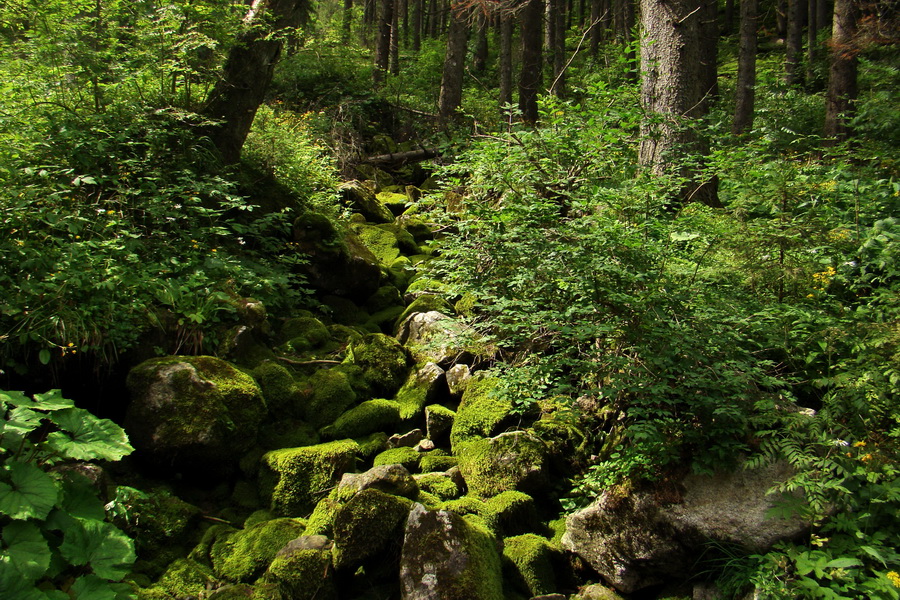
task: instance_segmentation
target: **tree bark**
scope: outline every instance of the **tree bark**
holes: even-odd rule
[[[785,72],[784,82],[788,85],[795,85],[799,83],[800,76],[799,61],[802,54],[802,22],[804,14],[803,7],[803,0],[788,0],[787,30],[786,43]]]
[[[658,176],[673,176],[684,182],[678,198],[682,201],[700,201],[711,206],[719,206],[714,178],[702,181],[696,167],[696,158],[708,155],[708,144],[702,139],[697,130],[701,107],[700,30],[704,0],[642,0],[641,9],[644,38],[641,43],[642,101],[645,117],[641,125],[641,141],[639,151],[639,162]],[[686,156],[691,158],[688,165],[685,161]]]
[[[754,117],[757,41],[757,22],[758,0],[741,0],[740,9],[740,33],[737,84],[736,91],[736,104],[732,132],[736,134],[742,133],[751,127]]]
[[[520,31],[522,43],[521,57],[521,66],[519,84],[519,108],[524,122],[535,123],[538,119],[538,112],[537,97],[542,79],[542,37],[541,33],[543,9],[543,0],[527,0],[521,15]]]
[[[590,34],[590,56],[595,57],[598,55],[599,45],[603,35],[604,25],[602,21],[603,17],[603,9],[602,0],[590,0],[590,19],[592,27]]]
[[[300,26],[306,17],[308,4],[305,0],[255,0],[244,19],[244,25],[228,55],[221,76],[208,96],[202,114],[219,124],[208,129],[208,134],[226,164],[233,164],[239,161],[242,147],[250,130],[255,114],[264,99],[283,45],[282,36],[288,30]],[[265,16],[269,18],[271,25],[265,27],[260,24]]]
[[[424,0],[410,0],[412,4],[412,50],[415,52],[419,52],[421,48],[421,42],[423,26],[423,13],[422,6]]]
[[[467,16],[462,8],[455,5],[450,9],[450,22],[439,99],[439,117],[441,122],[445,123],[452,119],[457,108],[461,105],[462,95],[462,88],[468,32]]]
[[[394,8],[392,15],[390,34],[390,45],[389,70],[392,75],[399,75],[399,61],[400,29],[399,25],[400,21],[400,11],[405,9],[405,0],[394,0]]]
[[[479,74],[485,70],[488,56],[488,41],[487,37],[488,23],[487,18],[483,13],[479,13],[477,17],[473,55],[472,69],[474,73]]]
[[[506,106],[512,103],[512,49],[513,21],[511,16],[506,14],[499,15],[499,26],[500,32],[498,65],[499,75],[499,101],[501,108]]]
[[[700,78],[701,110],[703,116],[707,114],[712,103],[717,99],[719,94],[718,83],[718,40],[719,36],[718,25],[718,0],[702,0],[701,18],[698,29],[701,72]]]
[[[341,39],[344,44],[349,43],[351,34],[353,0],[344,0],[343,5]]]
[[[566,0],[550,0],[549,4],[555,6],[551,12],[553,18],[548,23],[548,29],[553,29],[552,66],[553,79],[550,93],[561,98],[565,95],[565,72],[566,52],[565,45],[566,23]]]
[[[808,88],[815,81],[815,75],[814,66],[816,55],[817,46],[818,18],[818,0],[807,0],[807,47],[806,74],[805,78]]]
[[[825,136],[827,145],[833,145],[850,137],[852,133],[849,123],[853,115],[857,93],[858,50],[855,43],[858,24],[858,9],[857,0],[834,0],[834,16],[832,30],[829,80],[826,98]]]
[[[373,73],[373,83],[377,89],[384,80],[385,74],[388,71],[390,59],[391,33],[394,11],[394,0],[379,0],[377,23],[378,27],[375,55],[375,63]]]

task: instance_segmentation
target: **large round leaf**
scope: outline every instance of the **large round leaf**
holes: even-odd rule
[[[58,498],[59,492],[56,482],[51,476],[32,464],[23,462],[13,462],[9,465],[10,485],[0,482],[0,513],[8,516],[15,520],[34,518],[41,520],[45,519],[56,503]]]
[[[119,580],[127,574],[136,557],[132,540],[112,524],[93,520],[74,519],[72,527],[66,529],[63,542],[59,549],[62,556],[74,565],[90,565],[96,575],[104,579]]]
[[[93,460],[97,459],[115,461],[131,453],[133,450],[123,429],[111,421],[98,418],[85,409],[69,408],[56,412],[52,417],[53,422],[62,430],[50,434],[47,439],[49,446],[64,457],[77,460]]]
[[[45,574],[49,566],[51,558],[51,552],[47,542],[37,525],[31,522],[15,521],[3,528],[3,542],[6,547],[0,554],[8,558],[12,566],[27,579],[35,581]]]

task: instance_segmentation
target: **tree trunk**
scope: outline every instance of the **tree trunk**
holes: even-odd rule
[[[223,68],[222,76],[216,83],[209,95],[202,113],[211,120],[219,123],[208,130],[208,135],[219,151],[226,165],[239,162],[242,147],[250,130],[255,114],[264,99],[282,48],[282,40],[276,34],[290,28],[298,27],[306,19],[308,3],[304,0],[255,0],[244,19],[244,25],[229,53]],[[265,17],[272,24],[267,27],[259,26]]]
[[[373,83],[377,89],[383,81],[386,73],[389,67],[390,57],[391,34],[394,10],[394,0],[379,0],[377,23],[378,29],[375,54],[375,67],[373,71]]]
[[[590,0],[590,8],[591,12],[590,19],[592,28],[590,32],[590,55],[596,58],[598,54],[600,42],[602,38],[604,26],[603,19],[603,11],[602,0]]]
[[[826,100],[825,135],[827,144],[831,145],[847,139],[853,134],[848,123],[853,115],[857,93],[857,57],[858,49],[855,43],[858,13],[857,0],[834,0],[834,16],[831,43],[831,59]]]
[[[485,70],[488,56],[488,44],[487,33],[488,25],[487,18],[483,13],[479,13],[477,17],[476,28],[475,32],[476,36],[474,45],[472,69],[474,73],[479,74]]]
[[[400,9],[405,10],[405,0],[394,0],[394,9],[392,12],[392,16],[390,32],[390,45],[389,70],[392,75],[399,75],[399,56],[400,30],[399,26],[400,20]]]
[[[775,8],[776,26],[776,33],[779,38],[785,39],[787,35],[788,5],[788,0],[777,0]]]
[[[550,0],[549,4],[555,6],[551,12],[553,17],[548,23],[548,29],[553,29],[552,66],[553,79],[550,93],[561,98],[565,95],[565,73],[564,73],[566,58],[565,42],[566,26],[566,0]]]
[[[513,21],[511,16],[506,14],[499,15],[499,27],[500,31],[498,67],[499,73],[499,101],[501,108],[506,106],[512,103],[512,47]]]
[[[736,91],[736,104],[732,132],[736,134],[742,133],[751,127],[754,117],[757,41],[757,20],[758,0],[741,0],[740,11],[740,33],[737,84]]]
[[[717,68],[718,56],[718,0],[702,0],[701,18],[698,29],[701,72],[700,84],[701,104],[700,110],[703,115],[707,114],[711,105],[718,97],[718,72]]]
[[[353,0],[344,0],[343,5],[341,39],[344,44],[349,43],[351,34]]]
[[[734,28],[734,0],[726,0],[724,9],[722,34],[729,37],[732,33]]]
[[[815,80],[814,64],[816,56],[817,42],[817,34],[819,27],[817,22],[818,16],[818,8],[819,0],[807,0],[807,41],[806,82],[809,87]]]
[[[457,108],[461,105],[463,80],[468,32],[467,16],[461,7],[452,6],[450,12],[450,22],[439,98],[439,115],[441,122],[445,123],[452,119]]]
[[[787,30],[786,43],[785,74],[784,82],[788,85],[795,85],[799,83],[800,75],[799,62],[802,51],[802,22],[804,14],[803,7],[803,0],[788,0]]]
[[[541,33],[543,10],[543,0],[527,0],[521,15],[520,29],[522,44],[521,66],[519,84],[519,107],[524,122],[535,123],[538,118],[537,96],[542,79],[542,37]]]
[[[415,52],[419,52],[421,48],[421,42],[423,26],[423,13],[422,6],[424,0],[410,0],[412,3],[412,50]]]
[[[698,156],[708,155],[708,145],[700,136],[697,129],[701,101],[700,32],[704,0],[642,0],[641,10],[644,38],[641,43],[642,103],[645,115],[641,125],[641,141],[639,151],[639,162],[653,173],[662,176],[674,176],[683,182],[679,196],[681,201],[700,201],[711,206],[719,206],[714,180],[700,181],[696,166]],[[690,165],[685,163],[684,157],[690,157]]]

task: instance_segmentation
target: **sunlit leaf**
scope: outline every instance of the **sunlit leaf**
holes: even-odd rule
[[[51,558],[51,552],[47,542],[37,525],[31,522],[16,521],[9,524],[3,528],[3,542],[6,547],[1,553],[8,557],[11,565],[25,577],[35,581],[45,574],[49,566]]]
[[[10,479],[11,486],[0,482],[0,514],[4,514],[16,520],[21,520],[30,518],[45,519],[56,503],[59,495],[57,484],[51,476],[32,464],[21,462],[14,462],[9,465]]]
[[[76,519],[72,527],[65,529],[64,538],[59,550],[63,557],[74,565],[90,565],[96,575],[105,579],[118,580],[126,575],[135,559],[133,541],[113,525],[109,523],[99,521]]]
[[[118,460],[134,451],[123,429],[111,421],[98,418],[85,409],[69,408],[56,413],[53,420],[62,430],[50,434],[47,439],[48,445],[64,457],[79,460]]]
[[[74,401],[66,398],[62,396],[61,390],[57,389],[53,389],[45,393],[34,395],[35,403],[28,405],[32,408],[45,411],[56,411],[74,407]]]

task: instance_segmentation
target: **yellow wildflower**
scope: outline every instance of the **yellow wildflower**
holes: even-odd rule
[[[900,588],[900,575],[895,571],[889,571],[886,575],[887,579],[896,587]]]
[[[859,441],[855,443],[852,445],[855,447],[864,447],[866,446],[866,442],[864,441]]]

